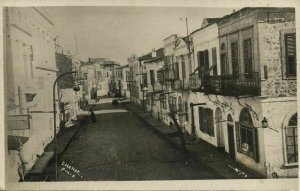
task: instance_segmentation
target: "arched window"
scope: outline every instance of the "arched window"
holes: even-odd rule
[[[289,164],[298,163],[298,152],[297,131],[297,113],[296,113],[289,119],[287,127],[285,129],[285,149],[286,155],[285,153],[286,163]]]
[[[259,155],[258,148],[258,139],[257,128],[254,127],[251,115],[249,109],[245,108],[244,107],[241,111],[239,119],[238,127],[237,140],[237,151],[243,154],[248,156],[258,162],[258,153]]]
[[[231,115],[229,114],[228,113],[227,122],[232,124],[233,123],[233,119]]]

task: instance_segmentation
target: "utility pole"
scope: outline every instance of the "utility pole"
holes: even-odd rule
[[[186,24],[187,36],[189,35],[188,28],[188,18],[186,16]]]
[[[76,55],[78,55],[78,51],[77,38],[76,31],[75,33],[75,39],[76,51]]]

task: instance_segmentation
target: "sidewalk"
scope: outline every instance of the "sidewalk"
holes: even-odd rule
[[[53,139],[52,142],[47,145],[42,156],[39,157],[36,161],[34,166],[27,173],[25,179],[25,181],[42,181],[44,180],[46,175],[44,173],[45,169],[49,163],[55,156],[55,144],[58,157],[61,153],[63,153],[70,143],[71,140],[79,128],[84,122],[86,120],[86,116],[82,114],[78,116],[78,120],[75,122],[73,126],[69,127],[64,130],[59,132],[57,135],[57,145]]]
[[[185,134],[186,147],[188,154],[196,160],[208,166],[216,171],[222,176],[226,179],[260,179],[264,177],[248,169],[242,165],[230,159],[227,153],[218,150],[218,148],[200,139],[196,139],[187,134]],[[142,120],[150,126],[151,126],[154,131],[178,148],[182,148],[179,136],[173,136],[176,135],[176,129],[171,127],[156,119],[152,117],[145,112],[142,107],[136,105],[130,104],[124,104],[125,107]]]

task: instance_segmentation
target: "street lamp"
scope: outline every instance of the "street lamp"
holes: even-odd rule
[[[53,85],[53,113],[54,117],[53,115],[54,121],[54,132],[55,148],[55,179],[57,182],[57,145],[56,128],[56,105],[55,92],[56,88],[55,88],[58,81],[61,77],[71,74],[78,73],[75,71],[70,72],[64,73],[57,77],[54,82]],[[78,87],[78,83],[73,89],[74,91],[78,91],[81,89]]]
[[[145,92],[149,90],[147,88],[145,85],[142,89],[143,95],[143,108],[145,111],[145,102],[144,104],[145,100]]]

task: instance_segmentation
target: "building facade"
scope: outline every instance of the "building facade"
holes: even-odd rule
[[[132,97],[131,101],[142,105],[141,98],[143,86],[140,84],[146,84],[152,78],[143,78],[138,76],[145,73],[151,75],[151,71],[157,70],[157,80],[162,87],[159,96],[160,108],[152,107],[158,104],[147,99],[147,111],[153,112],[153,108],[163,114],[176,111],[176,118],[184,131],[219,148],[221,152],[227,153],[229,158],[240,163],[267,178],[298,177],[298,163],[296,77],[296,45],[295,10],[291,8],[244,8],[221,18],[205,18],[202,23],[202,27],[183,38],[173,34],[164,40],[164,63],[163,67],[152,65],[148,68],[147,61],[152,57],[148,54],[138,58],[129,58],[130,74],[135,80],[131,89]],[[160,119],[167,124],[173,123],[169,115],[161,115]],[[153,91],[150,85],[147,90]],[[147,92],[148,98],[152,92]]]
[[[6,76],[5,77],[7,83],[6,88],[6,104],[7,113],[6,122],[7,126],[6,133],[8,134],[7,169],[7,181],[22,181],[27,171],[31,169],[37,158],[42,155],[44,148],[54,137],[53,111],[52,94],[50,94],[58,70],[55,64],[55,57],[53,25],[51,18],[44,8],[38,8],[29,7],[27,8],[5,8],[4,20],[5,26],[4,35],[5,46],[4,59]],[[23,124],[18,122],[23,120]]]
[[[116,68],[116,76],[118,83],[117,87],[118,85],[119,94],[123,97],[127,99],[130,98],[129,83],[129,64],[122,66]]]
[[[200,91],[205,95],[198,98],[207,105],[199,108],[199,130],[217,139],[216,146],[223,146],[231,158],[268,178],[285,177],[294,177],[298,176],[297,158],[295,150],[297,143],[292,141],[296,136],[296,121],[296,76],[295,69],[296,65],[295,23],[294,18],[295,14],[293,9],[264,8],[244,8],[217,21],[219,36],[219,55],[220,63],[217,68],[217,75],[210,74],[202,75]],[[289,62],[284,58],[289,57]],[[203,64],[205,69],[205,59]]]

